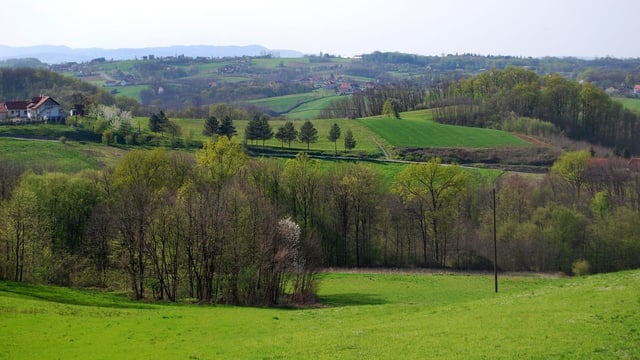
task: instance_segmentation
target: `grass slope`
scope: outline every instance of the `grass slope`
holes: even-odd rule
[[[617,97],[613,99],[623,104],[624,107],[637,112],[640,112],[640,98],[623,98]]]
[[[101,165],[114,163],[118,156],[119,150],[100,145],[83,145],[73,142],[68,142],[66,145],[58,141],[40,140],[26,140],[6,138],[0,138],[0,159],[15,162],[26,167],[36,170],[54,170],[66,172],[76,172],[85,169],[94,169],[100,167]]]
[[[401,120],[381,116],[357,120],[374,133],[395,147],[439,148],[454,147],[487,148],[492,148],[508,146],[524,146],[528,144],[511,133],[497,130],[448,125],[436,123],[432,119],[430,110],[420,110],[401,114]]]
[[[300,358],[350,359],[373,358],[387,359],[462,358],[475,359],[498,358],[640,358],[640,270],[581,278],[505,277],[500,279],[501,293],[493,294],[493,277],[413,274],[324,274],[319,295],[325,307],[301,310],[150,304],[136,304],[116,295],[0,282],[0,358],[22,359],[47,358],[139,359]]]

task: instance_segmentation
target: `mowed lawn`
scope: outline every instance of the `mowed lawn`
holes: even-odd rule
[[[276,359],[465,359],[568,358],[585,359],[640,358],[640,270],[579,278],[519,277],[500,277],[500,293],[493,293],[493,277],[485,275],[348,273],[324,273],[320,287],[321,307],[308,309],[289,309],[135,303],[115,295],[0,282],[0,358],[15,359]]]
[[[379,137],[386,140],[390,144],[395,147],[439,148],[454,147],[485,148],[492,148],[510,146],[524,146],[528,144],[511,133],[497,130],[448,125],[437,123],[432,120],[430,109],[400,114],[402,119],[395,119],[382,116],[362,119],[357,121],[365,126]]]

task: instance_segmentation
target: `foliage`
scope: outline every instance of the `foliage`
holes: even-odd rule
[[[299,140],[307,145],[307,151],[311,143],[315,143],[318,138],[318,133],[316,129],[311,121],[308,120],[303,123],[299,132]]]
[[[225,136],[230,139],[232,137],[236,134],[237,134],[237,131],[230,116],[225,116],[222,121],[218,129],[218,135],[223,136]]]
[[[158,112],[160,113],[155,113],[150,116],[148,125],[151,132],[159,132],[163,133],[169,126],[169,119],[163,111]]]
[[[334,143],[334,150],[337,156],[337,141],[340,137],[340,128],[337,123],[334,123],[331,128],[328,135],[327,139],[332,142]]]
[[[439,122],[460,125],[500,128],[505,120],[514,117],[534,117],[550,123],[572,138],[616,148],[621,152],[625,150],[635,153],[640,151],[632,138],[640,130],[640,115],[623,107],[620,103],[612,99],[602,90],[589,82],[581,83],[566,79],[557,74],[542,77],[533,72],[509,66],[503,70],[494,69],[481,73],[473,78],[453,83],[446,87],[434,90],[429,93],[430,105],[434,109],[434,119]]]
[[[400,118],[399,108],[400,108],[399,104],[393,99],[386,99],[383,105],[382,114],[383,115],[389,118],[392,117],[396,119]]]
[[[357,144],[352,132],[349,128],[346,133],[344,141],[345,151],[350,151],[355,148],[356,144]]]
[[[295,128],[294,123],[288,120],[285,124],[279,127],[277,132],[275,135],[276,139],[281,140],[283,148],[286,141],[290,150],[291,146],[291,142],[298,138],[298,132]]]
[[[447,233],[452,225],[450,221],[456,199],[466,187],[467,176],[458,165],[442,166],[440,158],[435,158],[425,164],[414,164],[410,165],[398,175],[394,189],[402,199],[406,207],[414,207],[419,221],[422,225],[423,257],[424,263],[432,263],[439,266],[446,266]],[[432,242],[430,251],[427,243],[430,237]]]
[[[208,137],[212,136],[217,133],[219,128],[219,124],[218,120],[215,116],[211,115],[205,121],[204,130],[203,128],[202,134]]]

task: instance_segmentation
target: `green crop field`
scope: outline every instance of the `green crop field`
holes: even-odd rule
[[[307,120],[316,119],[322,110],[326,108],[329,104],[339,98],[341,97],[337,95],[330,95],[332,96],[327,96],[302,104],[302,105],[286,114],[286,117],[290,119],[300,119]]]
[[[0,282],[0,358],[15,359],[75,358],[110,359],[307,359],[467,359],[566,358],[585,359],[640,358],[640,270],[578,278],[554,278],[538,276],[500,277],[500,293],[493,293],[493,276],[478,275],[371,273],[323,273],[319,292],[321,306],[307,309],[254,308],[140,303],[132,302],[117,294]]]
[[[379,137],[385,140],[395,147],[417,147],[421,148],[444,147],[456,147],[489,148],[508,146],[524,146],[528,144],[511,133],[495,130],[440,124],[432,121],[429,109],[401,114],[401,120],[381,116],[357,120],[368,128]]]
[[[351,129],[357,143],[356,147],[352,152],[368,154],[376,154],[380,155],[381,151],[376,143],[372,139],[373,133],[356,121],[343,119],[335,120],[311,120],[318,132],[318,142],[310,144],[310,151],[317,151],[330,152],[334,150],[334,144],[327,139],[331,127],[335,122],[340,126],[342,134],[340,139],[337,142],[338,151],[344,153],[344,136],[347,130]],[[173,119],[181,126],[183,135],[192,134],[194,139],[199,140],[204,140],[207,138],[201,134],[204,126],[204,120],[200,119]],[[242,141],[244,138],[244,130],[249,121],[247,120],[234,120],[233,123],[236,128],[238,137]],[[142,117],[138,117],[133,120],[134,128],[139,126],[143,129],[148,129],[148,118]],[[292,151],[307,151],[307,145],[298,141],[294,141],[291,145]],[[285,124],[285,120],[272,119],[269,122],[275,134],[281,125]],[[265,146],[275,148],[281,148],[282,144],[275,137],[265,142]],[[298,131],[304,122],[301,120],[292,120]],[[253,145],[263,145],[260,141]],[[288,148],[287,143],[284,148]]]
[[[146,89],[150,86],[146,85],[132,85],[134,86],[117,87],[113,89],[117,91],[117,96],[124,96],[136,99],[139,103],[141,100],[140,92],[145,89]]]

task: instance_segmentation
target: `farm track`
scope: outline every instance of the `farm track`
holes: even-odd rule
[[[372,136],[371,135],[371,140],[376,143],[376,144],[384,154],[386,160],[391,160],[391,157],[389,153],[383,145],[383,144],[380,143],[376,137]]]

